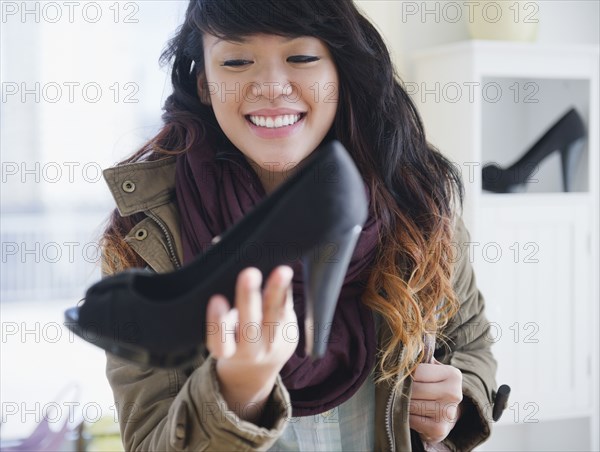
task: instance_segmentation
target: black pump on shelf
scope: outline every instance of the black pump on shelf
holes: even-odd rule
[[[587,134],[582,119],[575,109],[571,109],[552,125],[536,143],[516,162],[504,169],[494,164],[488,164],[482,168],[482,186],[483,190],[499,193],[511,192],[518,186],[526,183],[534,171],[544,159],[556,151],[560,151],[562,172],[563,190],[567,192],[572,190],[573,180],[573,173],[575,165],[575,149],[579,149],[576,143]]]
[[[333,140],[314,151],[290,178],[222,236],[218,242],[183,268],[169,273],[157,274],[145,270],[131,269],[102,280],[87,290],[84,303],[65,312],[66,326],[82,338],[112,353],[139,364],[160,367],[177,367],[186,365],[205,350],[206,306],[212,294],[222,294],[233,304],[237,274],[249,265],[258,268],[266,277],[277,265],[294,263],[301,259],[304,273],[306,352],[314,357],[322,357],[326,349],[329,330],[345,275],[360,233],[368,215],[368,203],[364,183],[351,157],[339,142]],[[253,253],[238,252],[252,246]],[[294,244],[294,252],[289,253],[289,244]],[[325,246],[336,253],[323,252]]]

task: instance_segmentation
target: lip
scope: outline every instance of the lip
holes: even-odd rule
[[[260,138],[267,139],[284,138],[295,134],[303,127],[306,114],[301,112],[294,112],[271,114],[268,115],[263,113],[261,114],[257,112],[265,111],[267,110],[259,110],[252,113],[252,115],[263,116],[275,116],[285,114],[302,114],[300,120],[292,125],[285,126],[277,128],[269,128],[256,126],[250,121],[248,117],[250,114],[246,115],[245,118],[247,124],[253,134]],[[284,109],[279,109],[277,110],[268,110],[271,111],[279,111]]]
[[[253,115],[254,116],[272,116],[291,115],[307,113],[304,111],[286,108],[277,108],[275,109],[261,109],[245,113],[245,116]]]

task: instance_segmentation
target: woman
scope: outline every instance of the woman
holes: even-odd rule
[[[220,295],[210,299],[206,320],[216,326],[207,337],[207,350],[190,369],[166,370],[136,367],[108,354],[107,373],[118,407],[123,440],[127,450],[340,450],[417,450],[423,446],[467,450],[488,438],[496,365],[486,340],[487,324],[471,266],[463,247],[469,239],[458,213],[462,197],[461,179],[452,165],[426,142],[417,110],[397,80],[387,50],[380,35],[351,2],[335,0],[269,1],[191,0],[182,26],[162,56],[164,63],[173,59],[173,94],[166,100],[163,129],[125,163],[104,172],[118,206],[104,235],[104,275],[135,266],[147,266],[158,272],[172,271],[191,260],[274,189],[323,141],[336,138],[348,149],[362,175],[370,201],[370,214],[352,259],[333,322],[329,348],[323,360],[313,362],[303,353],[303,336],[291,338],[282,326],[303,322],[302,272],[282,266],[265,276],[250,267],[238,276],[234,310]],[[239,334],[247,324],[280,325],[258,339]],[[428,361],[424,339],[435,333],[438,339],[433,363]],[[267,279],[264,291],[260,290],[262,276]]]

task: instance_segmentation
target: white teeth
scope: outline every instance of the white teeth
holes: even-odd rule
[[[299,121],[302,115],[299,114],[294,114],[290,115],[283,115],[272,117],[250,115],[249,118],[252,123],[257,126],[269,128],[278,128],[287,126],[292,125]]]

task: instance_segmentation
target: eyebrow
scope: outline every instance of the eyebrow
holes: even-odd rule
[[[217,39],[213,44],[211,47],[212,48],[218,44],[222,42],[226,42],[234,44],[244,44],[248,42],[249,40],[248,39],[244,37],[240,37],[222,38],[217,37]],[[283,42],[286,43],[300,38],[302,36],[283,36]]]

